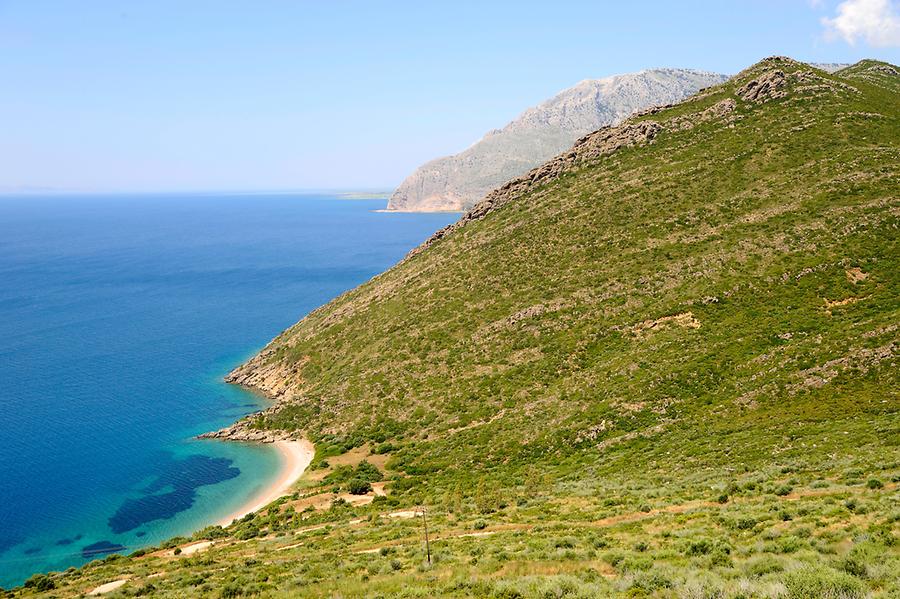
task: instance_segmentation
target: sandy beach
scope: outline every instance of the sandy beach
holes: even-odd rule
[[[297,441],[276,441],[274,445],[281,455],[282,463],[282,469],[280,475],[272,484],[256,495],[247,503],[217,523],[222,526],[226,526],[248,514],[263,508],[270,503],[285,495],[290,494],[292,485],[299,479],[310,464],[315,452],[313,444],[305,439]]]

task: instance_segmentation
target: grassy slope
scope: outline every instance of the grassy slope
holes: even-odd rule
[[[653,141],[574,166],[310,315],[275,341],[265,369],[294,371],[302,393],[255,425],[303,432],[315,439],[322,457],[387,442],[390,497],[363,508],[342,507],[299,513],[282,508],[235,526],[220,546],[200,558],[113,560],[58,579],[62,596],[126,571],[137,577],[123,592],[153,583],[156,594],[176,596],[192,580],[214,593],[230,588],[289,596],[296,594],[507,596],[651,594],[693,596],[819,596],[829,588],[850,595],[900,593],[896,481],[900,472],[900,403],[896,363],[900,298],[897,210],[900,206],[900,78],[889,65],[867,61],[832,75],[786,60],[768,60],[681,105],[632,120],[654,120],[664,128]],[[432,506],[439,564],[425,568],[414,522],[375,516],[421,502]],[[735,92],[776,69],[788,75],[782,97],[746,102]],[[735,110],[705,121],[697,115],[731,98]],[[458,537],[484,525],[491,536]],[[332,527],[304,533],[302,527],[329,521]],[[384,555],[356,550],[393,546]],[[350,526],[351,513],[372,518]],[[167,573],[154,582],[143,578],[152,571]],[[310,479],[310,493],[325,491]]]

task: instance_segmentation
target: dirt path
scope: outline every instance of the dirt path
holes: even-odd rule
[[[131,578],[125,578],[106,583],[99,586],[87,593],[88,596],[97,596],[109,593],[125,585]]]

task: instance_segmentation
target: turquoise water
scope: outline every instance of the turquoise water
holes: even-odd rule
[[[263,406],[263,400],[221,381],[224,374],[310,310],[381,271],[455,216],[376,213],[385,201],[339,199],[321,195],[162,195],[158,196],[0,197],[0,458],[0,586],[19,584],[32,573],[79,565],[113,551],[128,552],[205,526],[229,514],[277,476],[278,454],[269,447],[193,439],[196,434],[221,427]]]

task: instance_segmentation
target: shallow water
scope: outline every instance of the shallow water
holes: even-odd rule
[[[229,514],[277,476],[278,455],[269,447],[192,439],[196,434],[223,426],[263,405],[261,399],[221,381],[222,375],[304,314],[388,267],[456,215],[375,213],[385,201],[338,199],[323,195],[161,195],[0,198],[0,571],[0,586],[13,586],[35,571],[60,570],[115,551],[126,552],[198,529]]]

